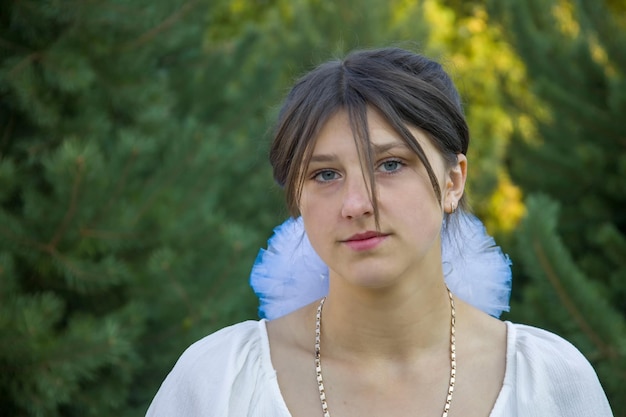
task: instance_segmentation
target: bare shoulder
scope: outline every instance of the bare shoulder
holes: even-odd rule
[[[507,328],[506,323],[483,312],[465,303],[459,302],[463,305],[459,308],[460,312],[457,318],[458,322],[457,327],[463,331],[473,347],[478,348],[488,348],[490,352],[499,351],[505,356],[506,353]]]
[[[464,303],[460,302],[457,308],[457,341],[456,345],[457,359],[457,386],[455,392],[455,402],[464,404],[464,409],[476,411],[470,415],[488,415],[495,403],[501,391],[506,371],[507,339],[507,327],[505,323],[482,312]]]
[[[314,329],[315,324],[313,320],[314,316],[314,305],[309,305],[284,316],[267,322],[267,330],[270,343],[272,349],[296,349],[306,344],[306,340],[310,338],[311,333]]]
[[[313,410],[317,412],[319,408],[318,399],[315,395],[307,395],[305,394],[318,392],[315,380],[312,376],[314,352],[315,328],[315,304],[304,307],[283,317],[267,322],[267,328],[272,364],[276,372],[281,393],[288,408],[292,414],[307,415],[307,410]]]
[[[309,305],[284,316],[267,322],[267,330],[271,356],[273,365],[280,378],[282,370],[290,370],[290,373],[297,368],[302,359],[310,356],[314,348],[314,334],[315,324],[314,319],[315,309],[315,305]]]

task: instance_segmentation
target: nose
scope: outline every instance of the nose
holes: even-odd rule
[[[342,205],[342,215],[344,218],[353,219],[373,214],[374,211],[371,199],[371,194],[365,180],[362,176],[350,178],[346,178]]]

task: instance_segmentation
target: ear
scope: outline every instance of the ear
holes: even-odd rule
[[[444,206],[444,211],[447,213],[451,213],[455,211],[458,206],[462,196],[463,196],[467,175],[467,157],[463,154],[459,153],[457,156],[457,163],[448,170],[446,177],[443,202]]]

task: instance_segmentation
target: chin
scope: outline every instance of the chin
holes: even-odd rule
[[[366,289],[378,290],[387,288],[391,286],[396,282],[391,277],[395,274],[385,273],[387,274],[379,273],[373,274],[370,269],[369,271],[363,271],[360,273],[357,271],[351,271],[351,276],[347,280],[352,286],[359,287]]]

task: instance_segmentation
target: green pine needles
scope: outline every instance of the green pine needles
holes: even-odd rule
[[[523,288],[512,310],[512,319],[550,329],[574,343],[595,366],[616,415],[622,415],[626,404],[623,388],[626,381],[626,219],[623,212],[626,201],[626,131],[623,121],[626,108],[626,10],[621,2],[601,1],[519,1],[490,1],[491,11],[499,20],[524,62],[531,82],[530,87],[546,107],[547,112],[525,107],[523,102],[512,98],[511,105],[532,115],[538,133],[532,138],[518,130],[510,150],[510,170],[513,180],[527,193],[527,218],[516,232],[517,247],[511,255],[521,263],[516,269],[517,285]]]
[[[176,1],[104,2],[5,2],[0,8],[0,95],[0,402],[3,416],[74,416],[141,415],[183,347],[227,323],[255,316],[255,300],[245,281],[256,253],[278,216],[266,216],[266,223],[246,217],[253,207],[274,214],[281,197],[268,198],[267,189],[273,187],[265,163],[249,140],[265,130],[253,116],[232,126],[181,109],[204,100],[214,104],[223,101],[222,93],[192,86],[200,69],[226,73],[229,69],[217,58],[212,67],[196,60],[202,48],[202,27],[207,8],[193,1],[179,8]],[[237,195],[247,195],[251,202],[237,206],[229,202]],[[250,176],[261,180],[244,181]]]

